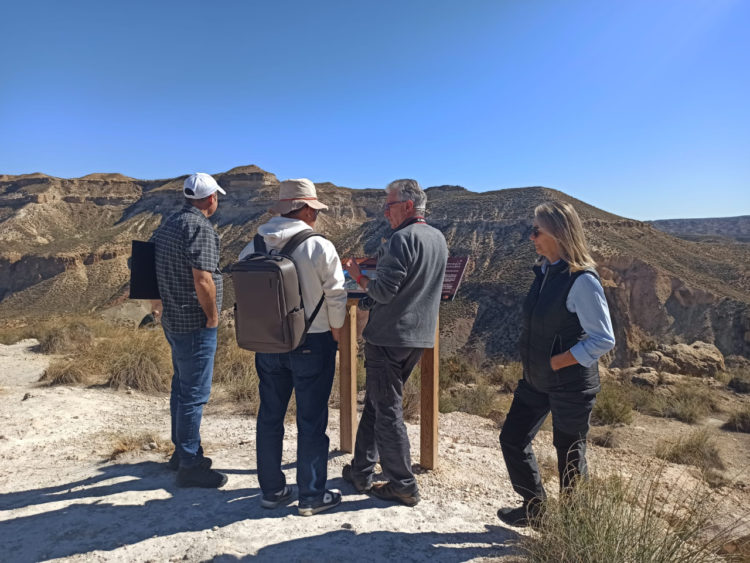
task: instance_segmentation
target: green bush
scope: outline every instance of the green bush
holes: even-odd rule
[[[697,563],[716,561],[718,550],[730,540],[734,525],[718,528],[713,526],[712,518],[716,513],[717,502],[708,493],[694,487],[675,487],[670,489],[660,484],[661,469],[648,468],[634,477],[593,478],[582,482],[570,493],[545,502],[543,515],[539,523],[538,534],[521,536],[521,549],[530,561],[552,563],[629,563],[647,561],[651,563]]]
[[[621,386],[613,383],[605,383],[597,397],[592,413],[592,423],[599,425],[604,425],[620,423],[627,424],[631,423],[633,419],[632,403],[628,391]]]

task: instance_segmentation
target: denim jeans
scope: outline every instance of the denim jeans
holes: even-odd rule
[[[586,439],[589,429],[590,416],[596,399],[596,392],[586,391],[545,393],[535,389],[524,380],[520,380],[500,435],[501,448],[513,489],[527,502],[534,498],[546,499],[546,493],[543,487],[538,465],[532,447],[532,441],[551,410],[553,425],[553,444],[556,449],[561,492],[572,486],[578,476],[585,477],[587,472],[586,457]]]
[[[410,445],[403,417],[403,387],[423,352],[423,348],[401,347],[383,347],[366,343],[365,350],[366,384],[365,404],[357,431],[352,470],[358,480],[369,481],[374,472],[376,462],[380,461],[384,476],[398,491],[410,494],[417,493],[417,484],[411,468]]]
[[[278,354],[256,353],[255,359],[259,380],[260,407],[257,420],[256,445],[259,484],[264,495],[269,496],[283,489],[286,483],[281,467],[285,415],[293,389],[296,397],[297,449],[297,481],[300,501],[306,503],[321,500],[326,490],[329,439],[326,433],[328,418],[328,402],[334,378],[337,344],[329,332],[308,334],[304,342],[292,352]]]
[[[170,345],[172,353],[173,372],[170,401],[171,425],[171,438],[180,459],[180,467],[190,467],[196,465],[202,456],[200,429],[203,407],[209,398],[211,388],[214,360],[217,343],[217,328],[203,328],[187,333],[176,333],[165,330],[165,335]]]

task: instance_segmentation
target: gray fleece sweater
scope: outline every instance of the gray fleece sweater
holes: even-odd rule
[[[369,320],[363,332],[364,339],[369,343],[379,346],[430,348],[434,346],[436,325],[445,269],[448,255],[446,242],[441,232],[423,222],[417,222],[398,229],[381,246],[377,255],[376,278],[368,283],[367,294],[359,306],[370,310]]]

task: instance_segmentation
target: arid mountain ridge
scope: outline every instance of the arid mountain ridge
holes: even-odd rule
[[[467,272],[456,300],[441,306],[441,342],[444,355],[460,354],[480,361],[486,358],[515,358],[520,305],[531,279],[530,267],[536,257],[528,238],[534,206],[551,198],[571,202],[581,214],[609,302],[618,344],[608,361],[617,366],[639,364],[641,353],[661,344],[701,341],[715,344],[724,355],[750,356],[750,245],[720,238],[699,242],[677,238],[646,223],[608,213],[551,188],[533,187],[475,193],[458,186],[429,187],[428,220],[445,234],[452,255],[470,255]],[[163,218],[181,206],[181,177],[162,180],[139,180],[116,174],[93,174],[72,180],[38,174],[0,177],[0,318],[41,317],[56,313],[95,311],[123,301],[126,295],[129,272],[127,265],[131,239],[147,240]],[[320,216],[318,228],[335,243],[341,255],[371,255],[390,230],[382,215],[382,189],[352,189],[324,183],[317,184],[319,195],[331,208]],[[230,264],[266,217],[266,210],[276,196],[277,177],[255,166],[243,166],[214,176],[227,191],[213,220],[223,240],[222,266]],[[224,305],[232,305],[231,283]]]

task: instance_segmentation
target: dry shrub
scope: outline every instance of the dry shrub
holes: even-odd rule
[[[750,393],[750,370],[737,368],[728,372],[729,378],[727,385],[729,388],[739,393],[745,394]]]
[[[616,423],[630,424],[633,419],[632,403],[628,391],[621,386],[615,383],[606,382],[602,387],[601,391],[598,395],[592,413],[592,420],[593,424],[601,425],[618,424]]]
[[[138,330],[122,330],[120,337],[111,339],[96,346],[95,352],[97,356],[105,358],[107,381],[110,386],[117,389],[130,388],[149,393],[169,391],[172,373],[171,351],[162,331]]]
[[[86,384],[90,382],[90,376],[80,364],[73,360],[58,360],[50,363],[50,364],[41,377],[39,381],[50,386],[55,385],[73,385]]]
[[[723,428],[732,431],[750,433],[750,406],[745,406],[741,409],[731,413],[727,422],[723,426]]]
[[[26,326],[7,326],[0,328],[0,344],[13,344],[21,340],[32,338],[37,339],[40,343],[40,352],[54,354],[75,352],[81,347],[90,346],[95,337],[107,336],[116,330],[111,324],[102,319],[91,317],[55,317]]]
[[[488,382],[498,387],[499,392],[504,393],[513,393],[518,385],[518,381],[523,378],[523,368],[521,362],[512,362],[504,364],[497,364],[488,369]]]
[[[593,477],[587,481],[583,481],[569,494],[547,501],[537,534],[521,537],[521,547],[528,559],[535,562],[576,563],[628,563],[646,561],[653,563],[697,563],[716,561],[716,554],[722,546],[729,542],[738,522],[717,529],[711,520],[718,512],[718,502],[712,493],[697,487],[669,487],[661,484],[663,468],[648,468],[632,477],[615,476],[604,478]]]
[[[171,449],[171,442],[162,438],[156,434],[151,432],[143,432],[136,434],[112,435],[113,450],[105,457],[109,461],[114,461],[119,457],[126,453],[138,451],[146,451],[168,453]]]
[[[440,361],[439,371],[440,377],[440,388],[448,388],[456,383],[469,384],[477,382],[480,378],[477,368],[461,358],[454,356]]]
[[[259,405],[258,377],[255,366],[255,353],[240,348],[237,344],[234,331],[229,325],[222,325],[219,329],[217,336],[217,348],[214,366],[213,381],[226,389],[231,400],[241,403],[245,411],[251,414],[257,414]]]
[[[441,392],[439,408],[440,412],[446,413],[456,411],[460,411],[484,417],[489,417],[491,413],[497,411],[498,395],[497,390],[493,387],[484,383],[479,383],[470,385],[458,386],[446,391]]]
[[[588,435],[587,440],[595,445],[606,448],[615,449],[620,446],[620,441],[618,436],[612,431],[614,430],[607,428],[609,429],[595,429]]]
[[[681,421],[693,424],[697,422],[705,416],[720,409],[716,398],[709,388],[700,384],[688,383],[675,386],[673,392],[667,396],[665,400],[663,416],[674,418]]]
[[[111,328],[108,336],[97,339],[92,345],[77,348],[64,360],[52,363],[40,380],[51,385],[58,384],[106,384],[116,388],[128,387],[146,392],[159,392],[168,391],[172,373],[171,352],[162,331],[147,331],[131,329]]]
[[[39,341],[39,348],[42,353],[49,354],[59,354],[75,352],[80,349],[86,347],[91,346],[94,340],[94,334],[92,330],[86,323],[79,321],[75,321],[58,327],[49,327],[41,332],[37,337]]]
[[[704,472],[711,469],[723,470],[725,468],[715,436],[708,429],[702,428],[675,442],[663,441],[658,443],[656,449],[657,457],[673,463],[696,466]]]

